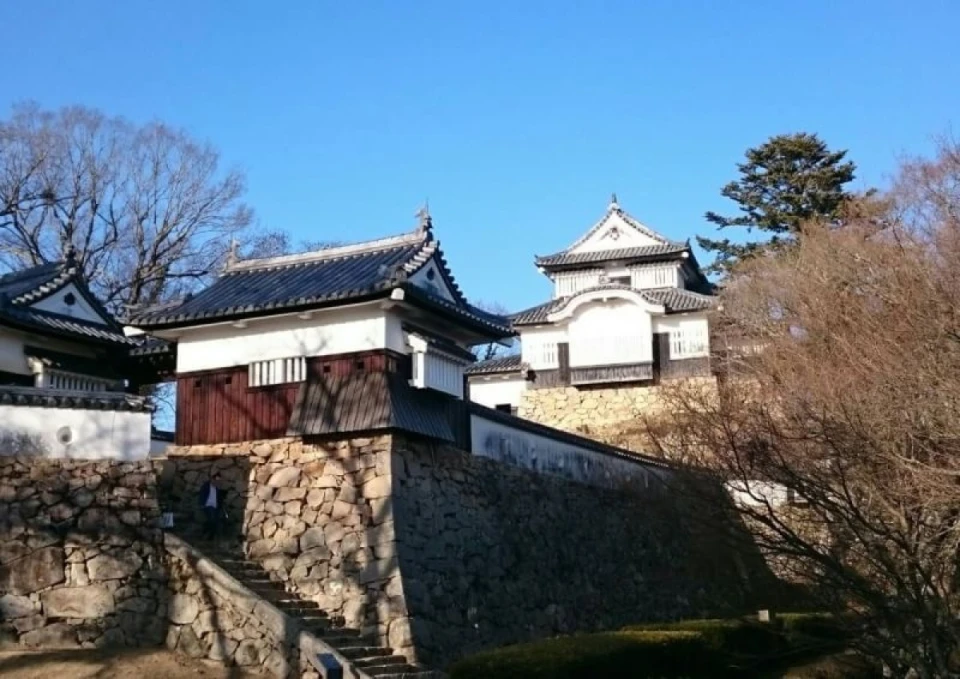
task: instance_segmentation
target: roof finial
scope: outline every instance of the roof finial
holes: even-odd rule
[[[67,245],[65,250],[64,257],[64,264],[65,268],[70,268],[76,265],[76,249],[72,242]]]
[[[424,202],[423,206],[419,209],[415,215],[418,219],[418,229],[423,232],[429,231],[432,227],[432,219],[429,210],[429,202],[427,198]]]
[[[234,237],[231,241],[225,264],[225,269],[239,262],[239,241]]]
[[[615,191],[611,195],[611,199],[609,209],[614,210],[619,209],[618,197]]]

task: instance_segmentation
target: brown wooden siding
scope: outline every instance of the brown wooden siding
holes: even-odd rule
[[[248,366],[183,374],[177,376],[177,399],[175,440],[177,445],[198,445],[224,443],[282,437],[286,435],[291,414],[302,383],[290,383],[259,387],[248,387]],[[343,376],[358,372],[409,372],[408,358],[394,352],[370,351],[352,354],[308,359],[308,375],[326,375]]]

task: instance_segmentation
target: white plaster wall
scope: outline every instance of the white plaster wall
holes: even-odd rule
[[[688,357],[704,356],[709,354],[709,324],[706,314],[700,313],[690,313],[692,314],[673,315],[656,318],[653,325],[654,331],[658,333],[685,334],[702,338],[704,343],[704,350]],[[670,356],[675,359],[681,357]]]
[[[165,454],[168,447],[174,444],[168,441],[150,438],[149,452],[150,456],[161,456]]]
[[[418,286],[428,290],[448,300],[453,301],[454,297],[452,293],[445,283],[435,257],[433,257],[418,271],[408,280]],[[430,277],[432,273],[432,280]]]
[[[310,318],[302,319],[295,315],[248,321],[246,328],[236,328],[231,323],[184,332],[178,343],[177,372],[183,373],[243,365],[256,361],[298,356],[320,356],[386,348],[388,333],[387,312],[374,306],[314,312]],[[391,342],[395,342],[395,327],[391,326]]]
[[[402,326],[402,320],[397,314],[388,312],[385,316],[385,348],[404,354],[409,353],[410,348],[407,343],[406,334]]]
[[[679,287],[680,281],[679,264],[663,264],[661,265],[643,265],[630,267],[631,283],[633,287],[640,289],[652,289],[668,287]]]
[[[556,343],[567,341],[567,331],[565,326],[550,326],[529,327],[521,329],[520,334],[522,361],[535,369],[543,369],[556,368],[558,364],[556,354]]]
[[[630,225],[614,212],[605,219],[603,226],[582,243],[570,251],[574,253],[585,252],[593,252],[602,250],[644,246],[658,243],[658,241],[640,232]],[[610,232],[615,226],[619,234],[616,239],[611,237]]]
[[[0,370],[17,374],[26,375],[32,374],[26,361],[23,351],[24,344],[22,335],[15,334],[0,329]]]
[[[88,304],[74,284],[71,283],[55,293],[31,305],[32,308],[68,316],[97,323],[104,324],[104,319]],[[73,294],[76,302],[72,305],[66,304],[64,300],[68,294]]]
[[[487,377],[472,377],[469,382],[470,400],[491,408],[504,404],[509,404],[514,407],[518,407],[523,394],[529,385],[528,381],[522,377],[516,375],[504,376],[493,376]]]
[[[570,350],[570,366],[584,366],[652,361],[652,343],[651,316],[646,310],[627,300],[612,299],[605,302],[594,302],[586,304],[577,309],[569,324]]]
[[[583,271],[561,272],[556,273],[553,278],[554,284],[554,298],[570,296],[582,290],[598,286],[601,274],[603,273],[603,269],[594,269]]]
[[[471,420],[472,450],[473,454],[546,474],[560,476],[592,485],[612,487],[620,487],[624,485],[646,488],[660,475],[666,473],[663,468],[601,452],[531,432],[473,414]]]
[[[147,412],[130,412],[18,406],[0,405],[0,434],[3,438],[3,448],[0,454],[14,454],[17,450],[11,450],[10,440],[25,439],[27,448],[23,452],[31,452],[50,458],[139,460],[148,458],[151,446],[151,415]],[[63,428],[69,428],[72,440],[65,444],[60,442],[57,433]]]
[[[745,507],[762,507],[768,504],[773,508],[781,507],[790,503],[791,493],[786,486],[771,482],[752,480],[754,481],[732,481],[725,484],[727,490],[736,504]]]

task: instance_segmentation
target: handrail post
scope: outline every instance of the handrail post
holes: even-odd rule
[[[320,653],[317,657],[322,679],[343,679],[343,668],[339,661],[330,653]]]

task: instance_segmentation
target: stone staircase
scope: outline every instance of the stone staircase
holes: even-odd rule
[[[184,534],[177,531],[178,535],[227,572],[240,583],[287,615],[300,621],[304,630],[310,631],[350,661],[354,667],[370,677],[381,679],[436,679],[444,675],[408,663],[407,658],[379,645],[377,640],[359,630],[336,624],[315,602],[299,598],[285,589],[282,583],[271,579],[268,573],[256,563],[246,558],[239,547],[222,544],[213,544],[193,534]]]

